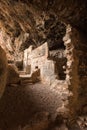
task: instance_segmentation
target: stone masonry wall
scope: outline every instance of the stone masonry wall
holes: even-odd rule
[[[64,40],[64,43],[66,47],[66,53],[65,51],[67,60],[66,71],[66,80],[68,84],[68,88],[71,94],[70,94],[69,98],[69,102],[68,106],[70,111],[69,115],[71,120],[73,118],[75,119],[77,115],[84,113],[84,114],[87,113],[87,86],[86,88],[87,81],[86,64],[87,55],[86,54],[86,50],[87,48],[85,42],[86,44],[86,41],[81,33],[80,33],[75,29],[70,27],[72,26],[68,25],[67,27],[66,34],[63,40]],[[82,113],[79,113],[80,112]]]
[[[45,83],[51,84],[51,83],[55,78],[56,77],[55,72],[55,65],[54,61],[46,59],[48,58],[48,47],[47,43],[44,43],[43,45],[33,50],[32,51],[32,47],[31,47],[26,50],[25,49],[24,56],[24,67],[26,71],[27,66],[32,66],[30,67],[31,71],[30,69],[30,74],[32,74],[35,70],[36,68],[40,69],[40,73],[41,81],[43,82],[47,82]]]
[[[68,98],[69,99],[69,103],[68,105],[70,112],[69,111],[70,121],[73,117],[76,118],[74,117],[78,114],[76,114],[76,110],[78,106],[78,88],[79,84],[78,73],[78,58],[77,56],[75,47],[76,43],[75,39],[76,35],[73,40],[72,38],[73,34],[72,29],[70,25],[68,25],[66,30],[66,34],[64,38],[63,38],[65,46],[66,46],[66,48],[65,52],[67,60],[66,71],[65,70],[66,76],[66,81],[68,84],[68,88],[71,94]]]
[[[66,60],[65,51],[64,49],[60,49],[56,50],[50,51],[50,54],[49,58],[54,61],[55,61],[56,67],[56,74],[58,75],[58,79],[61,80],[65,80],[66,76],[65,72],[64,74],[64,70],[63,66],[66,66],[67,58]]]
[[[85,36],[86,35],[78,32],[79,31],[73,30],[74,34],[72,37],[72,41],[76,35],[77,36],[75,40],[77,40],[75,48],[76,48],[76,52],[77,52],[76,54],[78,58],[79,61],[78,66],[79,83],[78,94],[79,107],[78,112],[79,110],[79,114],[87,114],[87,40]]]
[[[75,72],[75,68],[73,72],[73,78],[74,77],[76,78],[73,80],[73,84],[74,83],[72,87],[74,87],[73,90],[77,98],[77,101],[75,105],[74,104],[74,108],[76,108],[76,112],[79,112],[79,114],[86,114],[87,112],[87,86],[86,88],[87,84],[87,71],[86,73],[87,67],[87,44],[86,46],[87,42],[87,41],[83,34],[74,29],[72,29],[72,32],[71,39],[74,45],[74,52],[75,58],[74,56],[75,61],[74,65],[76,69],[76,64],[77,66],[77,77],[75,74],[74,76]],[[78,84],[77,88],[76,85],[76,84]]]

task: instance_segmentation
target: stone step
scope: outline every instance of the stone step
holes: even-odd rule
[[[27,73],[24,71],[18,71],[20,75],[25,75]]]

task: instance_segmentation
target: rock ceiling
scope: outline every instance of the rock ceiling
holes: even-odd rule
[[[50,49],[52,50],[59,48],[63,48],[62,39],[62,38],[65,34],[66,29],[65,28],[65,24],[71,24],[72,26],[85,33],[87,32],[87,10],[86,12],[87,5],[87,1],[85,0],[61,0],[0,0],[0,30],[4,32],[10,38],[12,42],[12,44],[11,44],[13,48],[15,47],[15,43],[17,43],[19,42],[21,46],[20,49],[20,50],[24,50],[26,48],[30,45],[34,45],[36,47],[42,44],[46,41],[47,41]]]

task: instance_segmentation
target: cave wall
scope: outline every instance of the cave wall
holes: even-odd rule
[[[6,52],[6,56],[8,61],[8,63],[15,63],[16,65],[16,62],[21,62],[23,58],[23,52],[20,52],[20,48],[21,44],[25,41],[28,35],[27,33],[23,33],[21,32],[20,36],[16,38],[10,36],[2,29],[0,29],[0,45],[4,50]]]
[[[48,47],[47,43],[44,43],[44,44],[37,48],[33,50],[32,49],[31,47],[28,49],[24,51],[24,70],[26,71],[28,65],[28,67],[30,66],[31,71],[30,69],[31,75],[35,70],[36,68],[40,69],[40,71],[41,81],[45,82],[49,84],[51,84],[52,80],[53,80],[57,77],[55,73],[55,62],[51,60],[48,60],[48,56],[49,50],[48,52]]]
[[[18,71],[17,67],[13,64],[8,64],[7,77],[6,85],[16,84],[19,83],[20,80]]]
[[[85,25],[87,24],[87,16],[86,9],[87,1],[83,0],[78,1],[80,0],[75,1],[71,0],[72,1],[66,0],[66,2],[63,0],[45,0],[47,1],[41,0],[24,0],[16,1],[18,0],[11,1],[13,0],[1,0],[0,3],[1,7],[0,12],[0,26],[4,26],[3,27],[7,33],[11,35],[16,36],[20,35],[20,31],[29,32],[29,30],[35,33],[35,19],[41,15],[45,14],[46,13],[48,14],[50,12],[54,13],[59,16],[62,20],[69,22],[72,26],[79,28],[86,31],[86,29],[87,29]],[[41,19],[41,18],[37,20],[40,21]],[[80,4],[80,8],[79,6]]]
[[[2,96],[5,89],[7,77],[7,61],[6,54],[2,48],[1,47],[0,45],[0,99],[1,97]]]
[[[10,45],[12,45],[12,41],[11,37],[6,34],[5,31],[0,29],[0,45],[4,50],[6,52],[6,56],[9,61],[14,60],[13,51],[14,51],[12,46]]]
[[[9,35],[12,40],[13,41],[11,45],[13,45],[14,43],[13,49],[14,47],[13,52],[14,51],[16,47],[16,57],[18,56],[19,50],[18,51],[19,45],[15,47],[16,43],[23,41],[23,47],[22,45],[21,50],[26,48],[30,46],[28,45],[35,44],[33,45],[37,47],[45,41],[49,41],[49,46],[51,49],[54,48],[61,46],[60,40],[60,32],[62,33],[63,31],[57,31],[60,27],[58,20],[59,19],[67,24],[68,23],[69,23],[74,27],[77,29],[71,28],[72,27],[67,28],[66,37],[64,40],[65,41],[66,51],[67,62],[66,69],[66,80],[69,86],[69,90],[72,92],[73,96],[69,98],[70,103],[69,103],[71,111],[75,115],[76,111],[80,111],[82,109],[83,113],[85,113],[87,109],[86,99],[87,95],[86,93],[87,91],[86,87],[87,81],[87,74],[86,69],[87,71],[86,62],[87,55],[86,52],[87,48],[86,43],[87,43],[86,36],[85,34],[82,34],[82,32],[87,32],[87,8],[87,1],[83,0],[78,1],[80,0],[75,1],[71,0],[66,0],[66,2],[63,0],[49,0],[45,1],[41,0],[31,0],[33,1],[27,0],[19,0],[21,1],[13,0],[15,1],[9,0],[1,0],[0,3],[1,6],[0,11],[0,27],[3,28],[4,32]],[[44,60],[44,58],[40,58],[40,59],[44,64],[44,68],[51,68],[53,67],[49,67],[50,65],[55,66],[53,65],[53,61]],[[7,45],[7,38],[3,43],[3,44]],[[34,63],[36,66],[37,64],[35,62],[32,63],[35,69]],[[46,66],[44,62],[48,62],[46,64],[48,64],[48,67]],[[27,60],[25,59],[25,65],[26,67],[26,62]],[[25,36],[25,38],[24,38],[22,34],[26,35]],[[58,45],[53,45],[58,42]],[[66,31],[61,35],[63,36],[65,32]],[[1,33],[0,31],[0,35],[1,37]],[[50,16],[51,13],[51,18]],[[1,60],[2,62],[2,57]],[[36,60],[37,62],[37,57]]]

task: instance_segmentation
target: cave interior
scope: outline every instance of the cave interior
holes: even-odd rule
[[[41,0],[0,0],[0,130],[87,130],[87,73],[87,0],[75,0],[77,1],[69,0],[45,0],[47,1]]]

